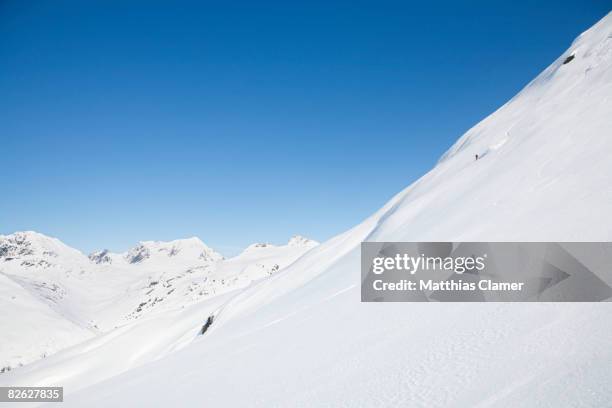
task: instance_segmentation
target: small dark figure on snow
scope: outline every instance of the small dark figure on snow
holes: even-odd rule
[[[212,324],[213,322],[213,317],[212,315],[207,318],[206,322],[203,326],[200,333],[202,335],[205,333]]]
[[[477,154],[475,154],[475,160],[478,160],[479,159],[479,155]]]

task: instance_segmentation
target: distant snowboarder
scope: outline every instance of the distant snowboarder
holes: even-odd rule
[[[479,159],[479,155],[477,154],[475,154],[475,160],[478,160]]]

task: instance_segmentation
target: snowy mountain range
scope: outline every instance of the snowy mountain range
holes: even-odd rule
[[[318,246],[299,240],[283,247],[253,245],[236,258],[222,261],[198,242],[144,243],[125,254],[96,253],[89,259],[53,240],[23,244],[21,237],[3,238],[1,263],[2,321],[12,325],[0,348],[7,358],[6,348],[39,337],[41,330],[57,330],[55,350],[64,349],[74,338],[73,346],[0,376],[0,385],[64,385],[66,392],[65,406],[293,406],[517,407],[608,406],[612,400],[612,384],[609,380],[612,357],[612,303],[360,303],[360,242],[368,241],[612,241],[612,13],[603,19],[576,39],[567,51],[509,102],[464,134],[429,172],[356,227]],[[215,318],[203,336],[197,332],[207,317]],[[153,314],[160,304],[174,306]],[[611,285],[609,272],[599,277]],[[172,271],[164,266],[180,259]],[[28,322],[37,322],[38,328],[27,327]],[[44,312],[37,303],[49,305]]]
[[[168,242],[144,241],[124,253],[118,254],[103,250],[87,256],[55,239],[39,233],[28,231],[0,237],[0,289],[4,294],[0,298],[3,327],[6,334],[0,337],[0,370],[6,371],[51,355],[59,350],[107,332],[151,314],[170,309],[183,308],[207,298],[246,287],[255,281],[275,273],[318,243],[299,236],[294,237],[284,246],[254,244],[238,256],[227,260],[196,237]]]

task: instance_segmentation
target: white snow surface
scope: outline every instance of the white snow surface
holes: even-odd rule
[[[384,207],[356,227],[312,249],[284,269],[247,287],[199,302],[173,314],[154,315],[0,377],[0,385],[66,385],[65,406],[165,407],[169,406],[280,407],[345,406],[467,407],[600,407],[612,405],[612,305],[605,303],[360,303],[359,244],[365,241],[611,241],[612,233],[612,13],[582,35],[556,61],[508,103],[463,135],[429,173],[390,200]],[[212,312],[216,320],[203,336],[195,336],[204,317]],[[143,341],[142,353],[120,354],[122,344],[135,344]],[[141,359],[133,369],[123,359]],[[570,54],[576,56],[570,63],[562,64]],[[244,255],[263,248],[250,247]]]

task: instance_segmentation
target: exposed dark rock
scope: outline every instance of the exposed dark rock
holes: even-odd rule
[[[203,335],[209,328],[212,324],[214,319],[214,315],[210,315],[207,319],[200,332],[200,335]]]
[[[108,264],[112,263],[112,259],[111,259],[109,250],[106,250],[106,249],[101,251],[95,252],[89,255],[89,259],[97,264],[110,263]]]

